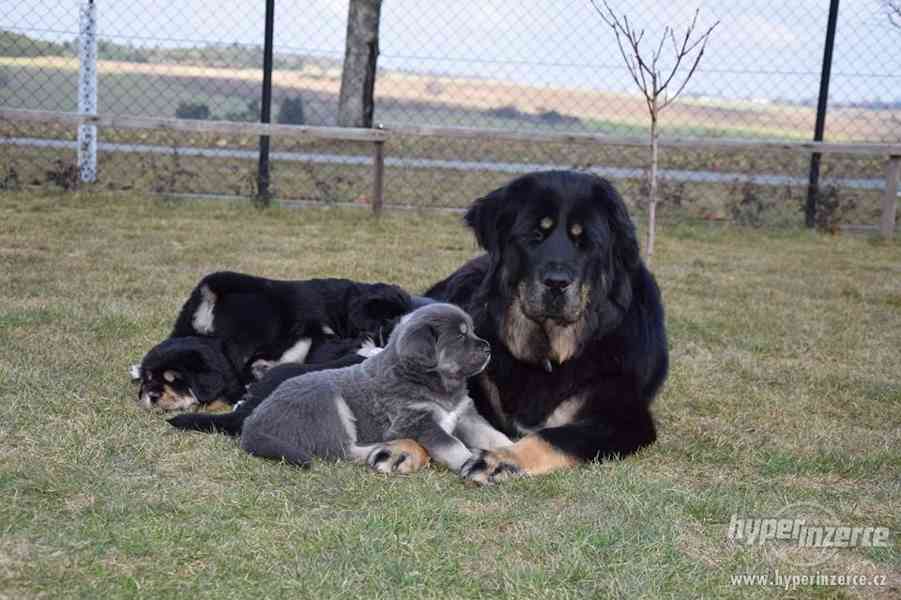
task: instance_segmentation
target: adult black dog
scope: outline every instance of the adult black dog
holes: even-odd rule
[[[217,272],[206,276],[197,284],[180,311],[169,338],[153,348],[134,370],[133,376],[141,381],[137,402],[143,407],[176,410],[199,406],[210,408],[233,404],[241,398],[247,384],[259,378],[266,369],[281,363],[326,362],[360,350],[367,337],[377,342],[387,338],[397,319],[429,300],[412,296],[394,285],[361,283],[343,279],[316,279],[297,281],[274,280],[235,272]]]
[[[473,316],[477,334],[491,342],[493,357],[487,369],[470,383],[470,391],[480,412],[499,430],[523,437],[508,449],[484,452],[470,468],[468,478],[486,484],[514,474],[536,474],[595,459],[627,455],[656,441],[655,427],[649,407],[667,375],[668,356],[663,307],[656,282],[641,260],[635,229],[623,201],[611,184],[596,176],[579,172],[553,171],[526,175],[474,202],[464,219],[487,254],[477,257],[426,292],[427,297],[460,305]]]

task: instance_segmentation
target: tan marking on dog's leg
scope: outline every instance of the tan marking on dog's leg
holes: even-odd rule
[[[577,464],[577,459],[562,452],[538,436],[533,434],[522,439],[509,448],[480,452],[462,468],[462,474],[465,480],[481,485],[490,485],[512,477],[527,475],[537,475],[557,470]]]
[[[224,412],[233,410],[233,405],[229,404],[221,399],[217,399],[204,406],[198,405],[198,408],[202,408],[206,412]]]
[[[497,450],[496,453],[513,462],[527,474],[532,475],[541,474],[572,466],[578,463],[577,459],[557,449],[537,435],[529,435],[515,443],[511,448]]]
[[[173,389],[169,385],[164,385],[164,391],[154,406],[150,408],[157,408],[164,411],[171,411],[186,410],[197,404],[196,399],[189,393],[181,393]]]
[[[375,445],[367,458],[367,462],[372,469],[382,473],[395,473],[406,474],[415,472],[428,465],[430,458],[428,453],[419,443],[411,439],[399,439]]]

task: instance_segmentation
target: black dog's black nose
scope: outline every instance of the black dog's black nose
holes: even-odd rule
[[[147,394],[148,398],[151,403],[157,403],[161,397],[162,393],[158,391],[148,391]]]
[[[558,272],[553,272],[546,275],[543,280],[543,284],[548,288],[554,290],[562,290],[568,287],[572,284],[572,278],[564,273]]]

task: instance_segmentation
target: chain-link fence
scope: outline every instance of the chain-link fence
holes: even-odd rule
[[[393,126],[447,126],[639,136],[647,134],[648,112],[626,69],[614,37],[589,0],[427,2],[391,0],[382,3],[373,122]],[[230,0],[137,0],[127,3],[95,0],[98,19],[98,111],[102,113],[254,122],[260,119],[265,3]],[[812,137],[822,70],[829,1],[799,2],[699,0],[701,24],[719,22],[699,67],[680,100],[663,114],[661,135],[799,141]],[[385,200],[398,205],[460,207],[519,172],[552,166],[590,168],[615,179],[630,197],[639,198],[647,155],[645,149],[409,137],[386,144]],[[901,142],[901,27],[891,21],[892,0],[842,0],[837,25],[825,138],[833,142]],[[160,192],[252,195],[256,193],[257,137],[104,129],[100,132],[98,188]],[[800,154],[667,150],[662,154],[664,212],[669,208],[717,219],[760,220],[765,212],[797,223],[810,159]],[[347,1],[311,0],[300,3],[275,0],[272,122],[332,126],[337,122],[348,13]],[[75,0],[36,0],[0,5],[0,107],[73,112],[78,109],[79,5]],[[278,197],[326,202],[369,202],[371,186],[371,146],[331,141],[301,141],[272,138],[272,189]],[[7,121],[0,123],[0,187],[74,184],[75,129]],[[838,212],[857,222],[874,222],[884,169],[880,159],[824,158],[824,182],[838,185],[831,193]],[[694,4],[609,0],[609,5],[657,40],[667,24],[682,32],[696,9]]]

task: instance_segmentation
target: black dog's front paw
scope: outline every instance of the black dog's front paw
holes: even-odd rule
[[[397,440],[378,445],[371,450],[367,458],[367,464],[374,470],[381,473],[391,473],[408,474],[419,470],[428,464],[430,458],[427,452],[417,443],[412,440]]]
[[[464,463],[460,470],[460,474],[465,481],[481,485],[491,485],[512,477],[520,476],[525,474],[512,456],[507,456],[497,451],[473,450],[473,457]]]

